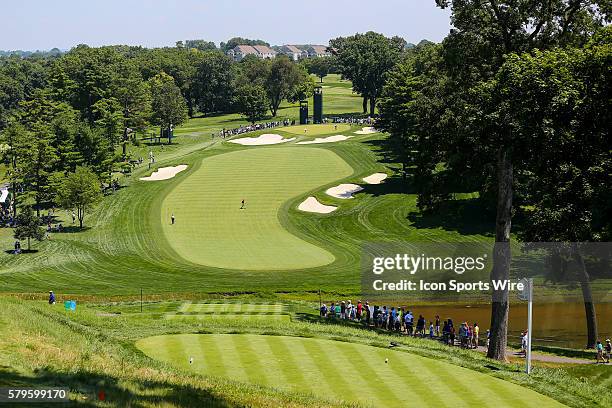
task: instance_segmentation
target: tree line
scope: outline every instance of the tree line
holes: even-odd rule
[[[608,241],[612,238],[612,192],[611,188],[612,158],[610,151],[610,76],[611,48],[610,7],[608,2],[563,0],[545,1],[492,1],[436,0],[439,7],[450,8],[453,30],[440,44],[423,44],[409,50],[398,65],[387,71],[379,103],[380,114],[379,127],[390,133],[390,147],[418,189],[418,206],[424,213],[440,211],[453,201],[454,192],[477,192],[481,206],[495,218],[495,246],[492,279],[503,280],[510,278],[510,240],[514,233],[523,241],[567,242]],[[588,336],[587,347],[594,347],[597,336],[596,316],[590,280],[600,277],[612,278],[608,268],[596,268],[579,244],[568,244],[567,250],[550,253],[550,257],[576,261],[579,266],[575,279],[580,283],[584,299]],[[494,291],[492,301],[491,338],[488,357],[505,359],[509,298],[508,291]],[[521,220],[520,230],[513,229],[513,220]]]
[[[121,171],[129,160],[127,145],[137,144],[155,128],[171,143],[172,129],[196,114],[241,113],[251,122],[276,115],[282,101],[297,101],[311,96],[314,84],[304,64],[297,64],[282,56],[270,61],[250,57],[237,64],[210,43],[199,40],[189,40],[174,47],[151,49],[123,46],[90,47],[82,44],[65,53],[25,58],[15,56],[0,58],[0,159],[5,166],[12,197],[11,215],[16,219],[19,206],[32,206],[38,216],[42,209],[61,203],[58,194],[67,175],[74,174],[79,167],[87,168],[101,183],[110,184],[113,171]],[[241,39],[231,39],[230,45]]]

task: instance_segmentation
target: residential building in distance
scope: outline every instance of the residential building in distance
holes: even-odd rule
[[[230,50],[226,54],[236,61],[240,61],[249,55],[254,55],[258,57],[258,58],[267,59],[275,58],[277,53],[269,47],[264,45],[239,45]]]
[[[332,55],[327,46],[321,45],[311,45],[306,48],[307,55],[309,58],[318,57],[328,57]]]
[[[291,59],[295,61],[297,61],[300,59],[308,57],[308,53],[307,52],[302,50],[296,46],[294,45],[283,45],[280,49],[279,53],[287,56]]]

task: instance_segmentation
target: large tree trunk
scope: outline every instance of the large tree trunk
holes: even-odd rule
[[[598,335],[596,312],[592,296],[592,290],[589,275],[583,258],[576,244],[574,244],[574,258],[578,264],[578,271],[583,297],[585,309],[587,328],[587,341],[586,348],[591,349],[595,348]]]
[[[497,164],[498,191],[497,198],[496,239],[493,256],[493,268],[491,272],[491,280],[509,280],[510,260],[510,239],[512,212],[513,188],[513,167],[511,161],[510,154],[507,149],[500,149],[498,153]],[[506,357],[508,316],[509,310],[508,291],[507,287],[503,290],[493,290],[492,297],[492,304],[490,340],[487,357],[498,360],[505,361]]]
[[[127,125],[124,129],[122,140],[122,160],[125,161],[127,156],[127,144],[129,139],[128,134],[128,129]]]
[[[17,191],[17,183],[13,182],[12,185],[12,206],[13,220],[15,220],[17,215],[17,203],[18,201],[17,196],[18,198]]]
[[[367,96],[363,96],[363,114],[366,114],[368,110],[368,98]]]
[[[376,104],[376,99],[375,97],[371,97],[369,101],[370,103],[370,116],[374,116],[375,112]]]
[[[193,118],[194,114],[194,106],[193,101],[191,97],[187,97],[186,100],[187,100],[188,114],[189,118]]]

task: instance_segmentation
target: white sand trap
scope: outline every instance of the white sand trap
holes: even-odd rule
[[[270,145],[284,143],[289,142],[295,140],[295,138],[285,139],[281,135],[275,134],[263,134],[257,137],[248,137],[232,140],[228,142],[249,146]]]
[[[147,177],[140,178],[140,180],[145,181],[158,181],[170,179],[174,177],[179,173],[187,169],[188,165],[177,165],[179,166],[159,168],[149,176]]]
[[[362,130],[354,132],[356,134],[360,135],[364,135],[373,134],[379,132],[373,127],[363,127]]]
[[[385,173],[375,173],[371,175],[363,178],[363,181],[369,184],[380,184],[389,176]]]
[[[298,209],[305,212],[317,213],[326,214],[330,213],[336,210],[338,207],[321,204],[315,197],[310,196],[298,206]]]
[[[345,199],[349,199],[353,198],[352,194],[364,190],[361,186],[354,184],[342,184],[340,185],[326,190],[326,194],[336,198]]]
[[[327,143],[338,142],[346,140],[352,137],[352,136],[337,135],[335,136],[331,136],[323,138],[317,138],[313,140],[309,141],[298,142],[297,144],[303,145],[306,144],[314,144]]]

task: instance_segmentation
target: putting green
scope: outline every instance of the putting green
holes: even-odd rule
[[[407,353],[358,344],[319,339],[279,336],[217,334],[213,335],[182,334],[146,338],[137,342],[137,347],[150,357],[202,374],[226,377],[235,380],[333,398],[385,407],[415,406],[450,407],[559,407],[563,405],[534,391],[488,375],[439,361]],[[188,364],[192,356],[193,364]]]
[[[282,127],[277,130],[292,134],[298,135],[311,136],[315,136],[327,134],[336,134],[348,131],[352,127],[348,124],[315,124],[311,125],[298,125],[287,127]],[[307,132],[304,131],[306,128]]]
[[[285,229],[279,219],[281,206],[288,200],[352,174],[352,168],[337,155],[327,149],[296,147],[262,147],[227,153],[204,159],[200,167],[185,178],[167,195],[162,204],[161,219],[164,233],[171,247],[183,258],[193,263],[222,268],[248,270],[283,270],[309,268],[330,264],[335,258],[331,253],[292,234]],[[174,226],[170,222],[171,213],[177,218]],[[246,209],[240,209],[242,198],[246,203]]]

